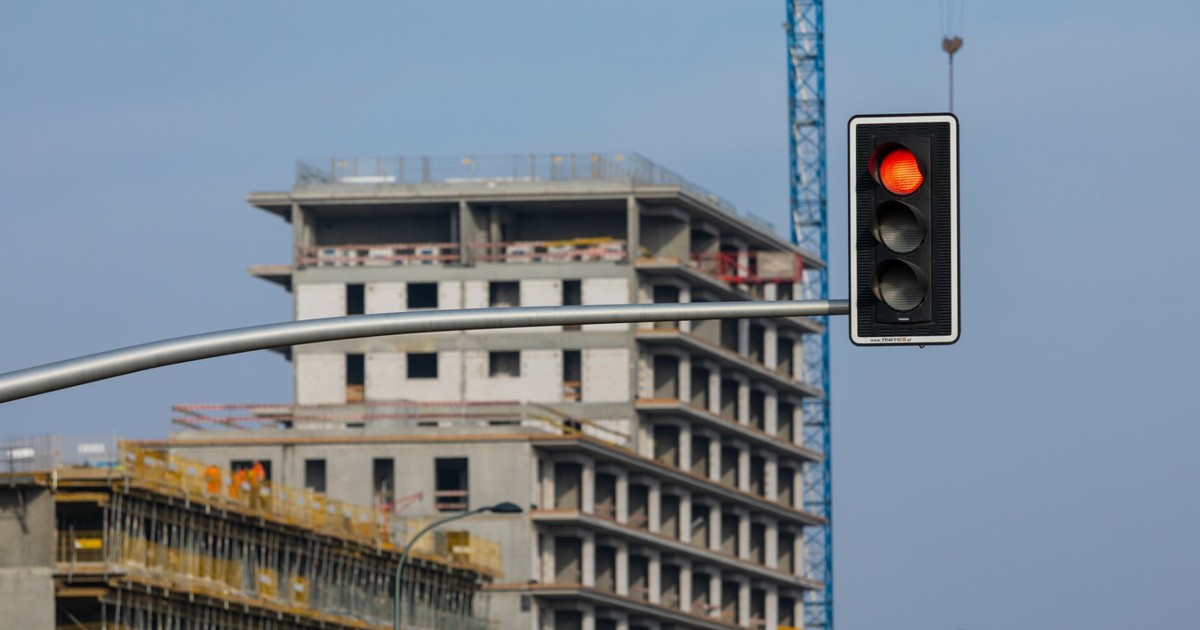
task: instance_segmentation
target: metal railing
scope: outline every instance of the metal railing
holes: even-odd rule
[[[314,160],[297,161],[295,188],[303,188],[333,184],[364,185],[410,185],[425,184],[497,186],[550,181],[608,181],[653,186],[675,186],[730,214],[741,216],[732,203],[636,153],[573,153],[451,157],[387,157]]]
[[[119,466],[119,455],[116,437],[42,435],[10,438],[0,444],[0,474],[15,474],[48,471],[66,465],[99,468],[113,468]]]
[[[425,428],[434,433],[444,426],[494,427],[498,430],[567,435],[585,435],[626,448],[630,447],[631,439],[628,434],[601,421],[578,418],[545,404],[516,401],[366,401],[351,408],[338,405],[312,405],[272,404],[250,405],[194,404],[173,406],[175,424],[198,430],[233,428],[241,429],[266,425],[289,427],[344,427],[350,424],[389,422],[401,423],[410,428]]]
[[[429,266],[470,261],[509,263],[618,262],[627,259],[626,241],[607,237],[593,237],[553,240],[520,241],[496,243],[485,242],[462,245],[455,243],[395,243],[326,245],[301,247],[296,251],[296,262],[300,265],[324,267]]]

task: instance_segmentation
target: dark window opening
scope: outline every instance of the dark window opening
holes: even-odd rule
[[[738,582],[723,581],[721,588],[721,610],[720,617],[727,622],[731,624],[737,624],[739,613],[739,592],[740,590]]]
[[[754,494],[761,496],[765,496],[766,492],[766,485],[765,458],[757,456],[752,456],[750,460],[750,491]]]
[[[765,327],[755,324],[750,324],[749,329],[749,342],[748,355],[754,361],[760,363],[764,363],[765,359]]]
[[[519,377],[521,374],[520,355],[520,351],[506,351],[502,352],[489,352],[489,377]]]
[[[346,284],[346,307],[347,315],[361,315],[365,313],[365,305],[364,284]]]
[[[409,310],[432,309],[438,308],[438,287],[437,283],[409,283],[407,286],[407,307]]]
[[[777,437],[784,440],[792,441],[794,436],[793,425],[795,408],[792,404],[784,402],[779,402],[777,408]]]
[[[468,491],[468,460],[465,458],[435,459],[435,506],[438,511],[445,512],[467,511],[469,502]]]
[[[519,282],[515,281],[506,281],[502,282],[489,282],[489,306],[494,307],[515,307],[520,306],[520,299]]]
[[[412,379],[418,379],[425,378],[434,379],[438,378],[438,353],[411,353],[407,355],[407,378]]]
[[[738,420],[738,413],[740,385],[738,381],[730,379],[722,379],[720,386],[721,389],[720,394],[721,398],[720,403],[720,414],[730,419]]]
[[[738,515],[734,514],[724,513],[721,518],[721,551],[730,556],[738,557],[740,546],[740,519]]]
[[[777,492],[776,501],[781,504],[791,506],[794,502],[794,469],[780,466],[777,470]]]
[[[776,370],[788,376],[793,376],[794,342],[789,338],[781,337],[777,339],[776,362]]]
[[[555,537],[555,582],[562,584],[579,584],[582,580],[582,539],[574,537]]]
[[[581,393],[582,368],[581,366],[581,350],[564,350],[562,354],[563,358],[562,383],[563,383],[563,397],[565,401],[580,401]]]
[[[326,490],[326,460],[322,459],[305,459],[305,487],[316,492],[324,493]]]
[[[653,287],[653,293],[652,298],[654,303],[678,303],[680,299],[680,292],[678,288],[672,285],[658,285]],[[653,323],[655,328],[673,329],[678,327],[677,321],[661,321]]]
[[[655,355],[653,361],[654,397],[660,399],[679,399],[678,377],[679,373],[679,358],[671,355]]]
[[[752,389],[749,396],[750,410],[749,424],[760,431],[766,429],[766,393],[760,390]]]
[[[374,458],[373,463],[373,491],[376,505],[383,505],[391,502],[395,496],[394,489],[394,473],[395,467],[393,458]]]
[[[346,377],[346,402],[351,403],[361,402],[364,400],[365,370],[365,358],[363,354],[346,354],[346,361],[345,369]]]
[[[709,405],[709,370],[698,367],[692,367],[691,372],[691,392],[690,401],[692,405],[703,409],[707,409]]]
[[[562,304],[565,306],[582,305],[582,301],[581,280],[564,280],[562,283]],[[580,330],[580,325],[565,325],[563,330]]]

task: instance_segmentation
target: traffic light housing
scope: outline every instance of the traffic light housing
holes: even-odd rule
[[[849,119],[850,334],[855,345],[915,345],[955,343],[959,337],[958,120],[953,114],[861,115]]]

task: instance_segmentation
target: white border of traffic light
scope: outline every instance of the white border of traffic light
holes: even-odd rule
[[[958,250],[959,232],[958,218],[959,210],[958,135],[958,119],[951,113],[933,114],[879,115],[856,115],[850,119],[848,128],[849,232],[850,337],[853,343],[863,345],[902,345],[951,344],[958,340],[960,330],[959,273],[959,254]],[[856,164],[856,128],[860,122],[872,124],[902,123],[932,123],[945,122],[951,125],[950,144],[951,225],[951,257],[953,261],[951,268],[951,298],[952,326],[950,335],[907,337],[858,337],[857,332],[858,327],[857,286],[857,259],[854,241],[858,234],[857,217]]]

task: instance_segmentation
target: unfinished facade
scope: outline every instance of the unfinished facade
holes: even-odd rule
[[[50,438],[4,446],[10,465],[0,473],[0,605],[6,627],[39,630],[78,628],[281,630],[288,628],[366,629],[392,627],[394,577],[398,559],[389,513],[333,500],[321,494],[208,466],[157,450],[91,442],[92,462],[64,466]],[[407,627],[491,629],[483,588],[499,571],[496,543],[462,538],[451,548],[444,534],[419,546],[404,569],[405,619]]]
[[[405,508],[404,516],[434,517],[508,500],[529,508],[524,515],[478,515],[455,526],[501,541],[505,579],[492,585],[492,608],[504,628],[620,629],[657,628],[800,627],[804,590],[823,586],[804,576],[804,527],[823,522],[804,510],[805,469],[822,459],[804,440],[801,400],[820,395],[803,372],[802,339],[821,330],[808,318],[591,325],[421,334],[315,344],[287,349],[294,368],[295,405],[178,407],[170,451],[221,464],[266,460],[283,483],[321,489],[340,499]],[[791,299],[799,294],[802,267],[824,264],[718,198],[637,155],[556,155],[489,159],[336,161],[301,165],[293,191],[250,194],[251,205],[281,217],[291,225],[295,256],[291,264],[255,267],[251,272],[292,291],[296,319],[420,310],[632,303]],[[256,431],[219,430],[254,424]]]

